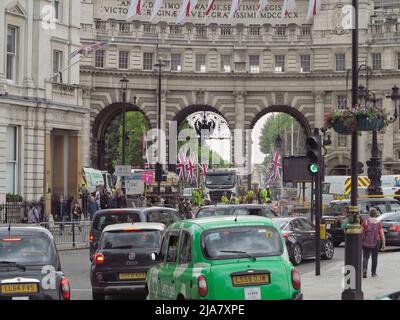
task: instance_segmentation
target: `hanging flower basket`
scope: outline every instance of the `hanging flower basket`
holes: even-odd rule
[[[382,118],[372,118],[372,119],[365,116],[362,116],[357,119],[357,129],[360,131],[367,131],[380,130],[382,126],[383,122]]]
[[[332,127],[337,133],[345,135],[350,135],[354,131],[353,127],[350,127],[346,126],[344,122],[340,120],[337,120],[332,123]]]

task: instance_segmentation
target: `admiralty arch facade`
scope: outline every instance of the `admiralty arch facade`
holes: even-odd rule
[[[228,19],[230,1],[221,0],[211,16],[206,19],[201,16],[207,1],[199,0],[197,9],[181,24],[176,24],[176,15],[181,1],[168,0],[156,18],[149,24],[149,17],[153,0],[146,1],[141,16],[128,23],[125,19],[130,1],[108,0],[81,0],[81,42],[83,46],[102,40],[110,41],[108,46],[83,59],[80,64],[80,84],[83,89],[83,103],[85,108],[90,108],[90,114],[85,119],[91,123],[86,126],[82,135],[83,153],[83,164],[101,168],[105,128],[112,119],[122,111],[120,81],[124,74],[128,76],[127,110],[142,111],[152,128],[157,126],[157,73],[153,68],[158,59],[169,61],[162,74],[161,107],[161,126],[168,131],[168,122],[174,120],[181,121],[189,114],[197,110],[210,110],[218,113],[225,118],[230,128],[252,129],[258,119],[269,112],[278,110],[293,114],[297,112],[307,120],[308,129],[322,127],[325,113],[337,108],[349,107],[350,91],[349,71],[351,67],[351,31],[346,29],[341,21],[344,7],[352,1],[323,0],[320,13],[309,23],[305,22],[306,1],[298,0],[296,10],[284,19],[280,15],[282,0],[270,1],[266,12],[259,18],[255,17],[256,1],[243,1],[235,19]],[[392,113],[392,103],[387,97],[396,83],[400,87],[400,16],[395,7],[391,12],[399,19],[377,19],[374,0],[360,0],[360,37],[359,64],[366,64],[373,70],[368,79],[368,86],[376,95],[383,107]],[[389,125],[385,134],[379,134],[379,149],[382,157],[384,173],[399,173],[400,144],[399,123]],[[326,174],[347,174],[346,169],[350,167],[350,137],[339,135],[331,131],[332,145],[328,147],[326,159]],[[366,132],[359,139],[360,160],[364,163],[369,159],[372,139]],[[366,73],[360,72],[360,84],[366,85]]]

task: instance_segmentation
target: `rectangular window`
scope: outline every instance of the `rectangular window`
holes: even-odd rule
[[[335,55],[336,61],[336,71],[345,71],[345,54],[337,54]]]
[[[347,135],[343,135],[339,134],[338,137],[338,147],[346,147],[347,145]]]
[[[119,54],[119,69],[128,69],[129,63],[129,51],[120,51]]]
[[[276,55],[275,58],[275,72],[280,73],[285,72],[285,56],[283,55]]]
[[[105,31],[106,31],[106,21],[95,21],[95,26],[96,30]]]
[[[18,193],[18,132],[17,127],[7,127],[7,158],[6,189],[6,193]]]
[[[171,54],[171,71],[181,71],[181,54]]]
[[[381,53],[376,53],[372,54],[372,66],[373,70],[381,70],[382,68],[382,57]]]
[[[260,66],[259,55],[250,55],[249,58],[250,72],[253,73],[259,73],[260,71]]]
[[[6,79],[14,81],[16,81],[16,77],[17,71],[16,72],[17,64],[17,40],[18,28],[14,26],[9,25],[8,27],[7,25],[7,58],[6,65],[7,63],[6,70]]]
[[[105,52],[105,50],[99,50],[95,52],[95,67],[98,68],[104,68]]]
[[[301,70],[299,70],[303,73],[307,73],[311,71],[311,56],[309,55],[302,55],[300,56],[301,60]]]
[[[285,37],[286,35],[286,31],[287,27],[285,26],[276,26],[275,31],[275,36],[281,37]]]
[[[166,263],[174,263],[177,261],[178,247],[179,240],[179,236],[177,235],[170,234],[169,237],[167,251]]]
[[[248,29],[248,35],[252,37],[256,37],[260,36],[260,29],[262,29],[258,26],[250,26]]]
[[[171,25],[170,28],[170,34],[182,34],[182,26],[180,25]]]
[[[153,53],[145,52],[143,55],[143,70],[153,70]]]
[[[60,0],[54,0],[53,4],[54,6],[54,18],[58,20],[60,16]]]
[[[195,29],[196,35],[199,36],[206,36],[207,34],[207,27],[205,26],[196,26]]]
[[[199,72],[206,72],[206,55],[204,54],[196,54],[196,71]]]
[[[337,109],[343,109],[347,108],[347,96],[345,95],[339,95],[337,98]]]
[[[58,73],[61,69],[62,71],[62,51],[57,50],[53,50],[53,75],[59,74]]]
[[[231,56],[229,55],[221,55],[221,71],[224,72],[231,72]]]
[[[119,30],[120,32],[124,32],[125,33],[130,32],[130,24],[128,23],[119,23]]]
[[[180,252],[180,264],[186,264],[191,262],[191,236],[189,232],[183,231],[181,237],[181,242],[180,240],[181,245]]]
[[[224,36],[231,36],[232,34],[232,27],[226,26],[222,26],[221,29],[221,35]]]

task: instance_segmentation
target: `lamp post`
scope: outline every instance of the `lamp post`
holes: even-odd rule
[[[362,243],[361,238],[362,228],[360,224],[360,220],[359,211],[357,203],[358,191],[358,175],[357,171],[358,159],[358,131],[357,129],[352,133],[351,146],[351,198],[349,210],[349,223],[345,232],[345,265],[347,269],[349,267],[353,280],[355,276],[355,283],[345,283],[345,287],[342,293],[342,300],[363,300],[363,294],[361,286],[361,261]],[[352,0],[352,5],[354,12],[354,22],[352,32],[352,108],[356,108],[358,101],[358,47],[359,43],[358,38],[358,0]]]
[[[207,120],[206,111],[204,111],[201,119],[197,119],[194,124],[195,131],[199,138],[198,143],[198,166],[200,166],[201,158],[201,150],[202,144],[201,146],[202,138],[202,134],[204,131],[208,131],[207,135],[210,136],[213,132],[216,126],[216,122],[213,119]],[[198,175],[197,179],[198,187],[200,187],[200,176],[198,170],[197,171],[197,175]]]
[[[126,159],[126,93],[128,85],[129,80],[127,78],[125,74],[121,80],[120,79],[122,92],[123,102],[123,118],[122,123],[123,121],[122,128],[122,165],[125,165]],[[124,193],[125,195],[126,190],[125,185],[125,181],[124,177],[121,178],[122,186],[121,186]]]
[[[162,68],[167,65],[166,64],[162,59],[159,59],[157,63],[154,64],[154,67],[158,68],[158,112],[157,110],[158,116],[158,122],[157,127],[158,131],[157,138],[159,155],[156,167],[159,167],[160,165],[161,139],[161,94],[162,82],[161,84],[162,76]],[[160,188],[161,186],[161,182],[158,178],[158,198],[161,203],[161,192]]]

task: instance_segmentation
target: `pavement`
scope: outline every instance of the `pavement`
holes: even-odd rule
[[[379,253],[378,262],[377,277],[372,278],[370,270],[371,266],[371,258],[369,264],[368,279],[362,279],[362,290],[364,294],[364,300],[373,300],[380,296],[388,294],[393,292],[400,291],[400,281],[399,277],[400,265],[400,252],[399,248],[389,248],[384,252]],[[301,274],[303,296],[304,294],[304,300],[341,300],[341,296],[343,289],[342,285],[343,277],[342,269],[344,265],[343,261],[329,264],[321,268],[321,276],[315,276],[315,271],[309,271]]]

